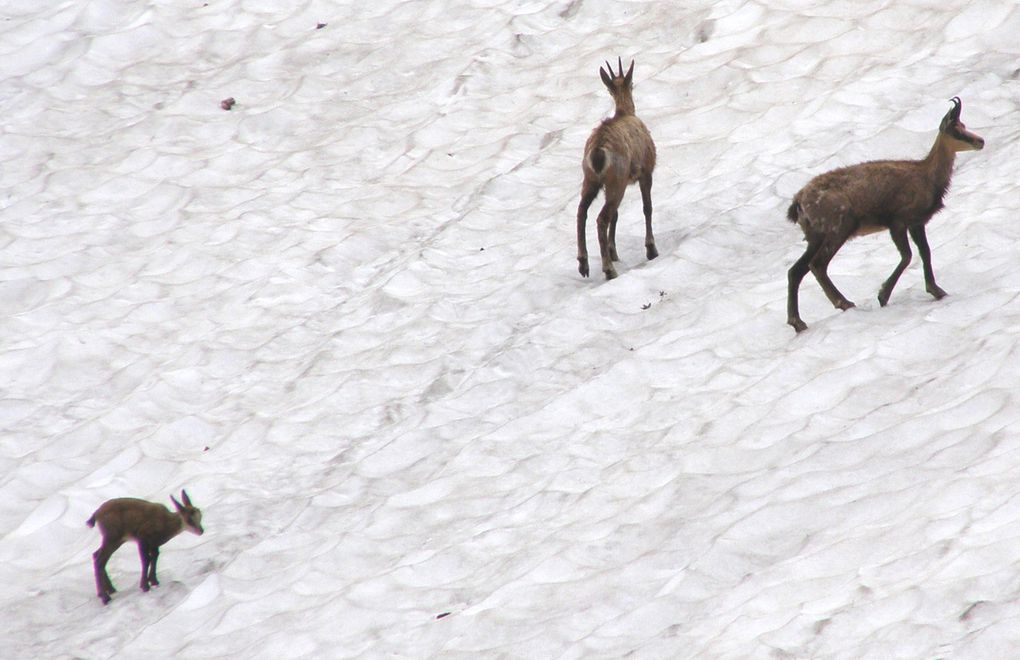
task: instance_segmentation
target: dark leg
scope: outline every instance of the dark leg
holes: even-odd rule
[[[582,187],[582,192],[577,214],[577,238],[578,252],[577,256],[579,273],[584,277],[589,277],[589,272],[588,255],[586,245],[586,238],[585,234],[587,214],[589,207],[596,197],[600,187],[599,183],[585,181]]]
[[[854,307],[854,303],[848,300],[835,286],[827,274],[827,267],[833,257],[847,239],[846,235],[835,238],[831,237],[823,241],[821,247],[810,263],[810,269],[819,283],[828,299],[836,308],[844,311]]]
[[[150,558],[150,552],[148,546],[140,541],[138,543],[138,548],[142,566],[140,585],[141,590],[145,592],[149,591],[148,575],[149,573],[151,559]]]
[[[613,279],[617,277],[617,273],[613,265],[609,250],[609,229],[614,211],[613,200],[609,198],[608,191],[605,204],[599,214],[597,221],[597,228],[602,266],[603,271],[607,280]]]
[[[926,230],[924,224],[910,227],[909,233],[917,247],[922,260],[926,289],[935,299],[940,299],[946,296],[946,292],[936,285],[931,262],[931,254],[929,245],[926,236]]]
[[[642,198],[646,232],[645,244],[646,248],[646,257],[650,260],[656,258],[658,254],[652,230],[652,204],[651,197],[652,177],[651,173],[649,173],[641,178],[639,182]]]
[[[894,227],[890,229],[891,238],[899,251],[902,258],[888,279],[884,282],[879,291],[878,297],[881,307],[886,305],[899,278],[911,261],[911,251],[907,237],[907,229],[900,227]]]
[[[98,596],[105,605],[110,601],[110,593],[116,592],[106,572],[106,565],[110,557],[119,546],[107,545],[105,542],[97,551],[93,553],[95,579]]]
[[[150,551],[150,562],[148,582],[152,586],[158,586],[159,582],[156,575],[156,569],[159,552],[159,548],[152,548]]]
[[[611,260],[615,262],[620,260],[618,254],[616,246],[616,232],[618,217],[618,208],[614,213],[610,224],[609,235],[609,244],[610,242],[609,251]]]
[[[800,319],[799,312],[798,293],[800,284],[809,269],[809,264],[821,246],[821,239],[816,238],[808,240],[808,247],[804,253],[788,271],[788,323],[799,333],[807,328],[806,324]]]

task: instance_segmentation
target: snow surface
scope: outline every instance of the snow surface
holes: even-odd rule
[[[0,7],[0,529],[0,658],[643,657],[1005,657],[1020,648],[1020,299],[1020,38],[1020,4],[998,0],[737,0],[684,2],[507,0],[350,2],[250,0],[65,1],[7,0]],[[924,156],[952,95],[963,97],[963,120],[988,142],[985,151],[961,154],[946,208],[928,228],[944,301],[926,295],[916,259],[883,309],[874,297],[898,256],[881,233],[846,245],[829,271],[858,308],[836,312],[809,276],[800,291],[807,332],[797,337],[785,322],[786,270],[803,250],[800,232],[783,217],[793,192],[826,168],[869,159]],[[608,283],[576,274],[574,227],[583,140],[611,105],[596,70],[615,56],[636,59],[636,107],[658,142],[654,221],[661,257],[645,262],[639,193],[632,187],[620,211],[620,278]],[[204,512],[205,536],[180,536],[163,547],[158,590],[139,592],[137,552],[125,545],[109,564],[118,592],[105,608],[94,593],[91,557],[100,537],[83,522],[108,497],[135,496],[165,502],[184,486]]]

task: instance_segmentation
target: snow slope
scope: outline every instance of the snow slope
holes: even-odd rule
[[[1020,5],[989,0],[640,2],[509,0],[278,3],[267,0],[10,2],[0,7],[0,544],[0,658],[592,657],[1004,657],[1020,645],[1020,432],[1020,227],[1020,152]],[[884,309],[874,297],[898,256],[881,234],[847,244],[829,271],[857,309],[834,311],[810,277],[801,288],[801,310],[811,329],[797,337],[785,323],[786,270],[803,250],[799,231],[783,217],[791,195],[817,172],[865,159],[924,156],[953,95],[963,97],[963,120],[988,142],[985,151],[961,154],[946,208],[928,228],[943,301],[928,297],[915,262]],[[603,59],[635,58],[636,103],[660,150],[653,195],[659,259],[645,262],[639,193],[631,188],[620,210],[620,278],[608,283],[576,274],[574,231],[582,144],[611,103],[596,74]],[[126,545],[109,564],[120,591],[106,608],[95,597],[90,560],[99,538],[83,521],[106,498],[128,495],[163,501],[184,486],[204,512],[205,536],[181,536],[163,547],[158,590],[138,592],[138,555]]]

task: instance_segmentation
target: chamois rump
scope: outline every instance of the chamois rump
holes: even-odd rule
[[[602,268],[607,280],[618,277],[613,262],[619,260],[616,245],[616,232],[618,209],[628,185],[637,182],[641,190],[646,233],[645,242],[647,259],[653,259],[658,255],[652,231],[652,207],[651,196],[652,176],[656,160],[656,152],[653,140],[645,124],[636,116],[632,93],[633,59],[625,75],[622,66],[622,58],[618,58],[618,72],[614,73],[610,64],[606,62],[606,69],[599,67],[600,77],[615,102],[615,115],[602,121],[594,130],[586,142],[582,161],[583,181],[577,215],[578,271],[584,277],[590,276],[585,231],[588,209],[601,189],[605,189],[605,202],[597,218],[597,228]]]
[[[114,552],[126,541],[133,540],[137,543],[142,566],[140,589],[147,592],[151,586],[159,585],[156,573],[159,547],[186,529],[197,535],[202,535],[204,531],[201,524],[202,512],[193,506],[186,491],[181,490],[183,504],[170,495],[177,512],[172,514],[164,505],[133,498],[118,498],[109,500],[102,504],[86,522],[89,527],[99,526],[102,537],[101,547],[93,554],[97,593],[104,605],[110,601],[110,595],[116,591],[106,571],[106,564]]]
[[[795,195],[787,213],[788,219],[801,227],[807,244],[806,250],[788,271],[788,322],[798,333],[808,328],[799,316],[798,287],[808,270],[812,272],[831,303],[842,311],[855,306],[835,286],[827,275],[827,265],[849,238],[887,230],[900,254],[900,261],[879,290],[878,299],[881,306],[886,305],[900,276],[911,260],[911,250],[907,236],[912,238],[921,257],[926,289],[937,300],[947,295],[935,282],[925,227],[934,214],[943,208],[943,199],[948,189],[957,152],[983,149],[984,139],[968,130],[960,119],[962,101],[954,96],[952,107],[942,119],[937,136],[927,156],[921,160],[884,160],[867,162],[830,171],[815,177]]]

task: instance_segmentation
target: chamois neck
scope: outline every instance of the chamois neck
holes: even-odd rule
[[[636,113],[633,99],[629,97],[619,97],[614,99],[616,107],[615,114],[614,116],[618,118],[625,116],[634,116]]]
[[[940,188],[945,188],[949,183],[955,161],[955,151],[944,133],[940,132],[937,137],[928,155],[922,162],[929,173],[933,183]]]

